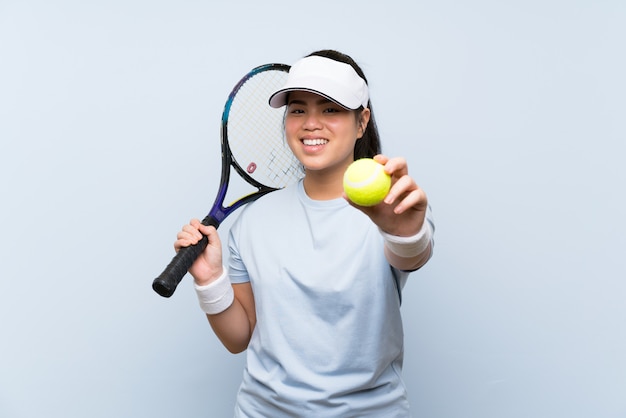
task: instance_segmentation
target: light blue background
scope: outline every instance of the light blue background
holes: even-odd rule
[[[144,0],[70,1],[0,0],[0,234],[0,416],[9,418],[148,417],[229,417],[245,356],[228,354],[215,338],[199,310],[188,278],[171,299],[162,299],[151,290],[151,281],[171,258],[176,231],[191,217],[203,217],[212,203],[219,182],[219,118],[225,98],[235,82],[252,67],[269,61],[290,63],[318,48],[336,48],[354,56],[367,73],[386,154],[406,156],[413,176],[428,193],[437,222],[435,258],[406,285],[403,309],[406,333],[405,377],[416,417],[468,418],[626,417],[626,290],[624,201],[626,141],[626,64],[624,52],[626,5],[623,1],[496,0],[390,1],[152,1]]]

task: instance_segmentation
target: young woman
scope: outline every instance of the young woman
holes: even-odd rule
[[[209,246],[190,269],[201,305],[215,333],[229,351],[236,353],[247,349],[247,362],[235,409],[235,417],[409,417],[410,412],[401,372],[403,356],[403,333],[400,313],[401,291],[409,274],[424,265],[431,257],[433,226],[425,193],[409,175],[406,160],[382,155],[365,77],[359,66],[348,56],[332,50],[313,52],[292,66],[285,86],[269,98],[269,105],[276,108],[285,106],[285,132],[288,145],[304,167],[306,176],[297,184],[274,192],[244,207],[230,230],[228,246],[230,254],[227,268],[223,266],[221,241],[215,228],[202,225],[195,218],[178,233],[175,249],[194,244],[205,234],[209,237]],[[360,207],[349,201],[342,190],[343,174],[350,163],[361,157],[375,157],[392,177],[392,188],[383,202],[373,207]]]

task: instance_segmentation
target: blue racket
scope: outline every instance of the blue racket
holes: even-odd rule
[[[283,64],[267,64],[255,68],[240,80],[231,92],[223,110],[221,128],[222,168],[220,184],[216,199],[209,213],[201,222],[206,225],[212,225],[217,228],[225,218],[243,205],[255,200],[268,193],[294,183],[303,176],[302,166],[292,153],[284,139],[284,129],[283,124],[284,110],[271,108],[268,103],[270,95],[284,85],[289,67]],[[195,245],[181,248],[164,270],[153,282],[152,287],[161,296],[170,297],[195,260],[207,246],[209,239],[205,236]],[[242,196],[225,207],[224,203],[230,182],[232,170],[257,190]]]

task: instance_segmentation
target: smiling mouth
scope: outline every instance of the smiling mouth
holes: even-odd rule
[[[319,145],[323,145],[329,142],[328,140],[324,139],[305,139],[302,141],[304,145],[312,146]]]

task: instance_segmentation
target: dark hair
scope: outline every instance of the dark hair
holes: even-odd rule
[[[368,101],[368,107],[370,110],[370,118],[367,126],[361,139],[357,140],[354,149],[354,159],[365,158],[369,158],[381,153],[381,147],[379,135],[374,116],[373,110],[371,105],[371,101]],[[320,56],[348,64],[353,67],[359,76],[368,83],[367,78],[358,64],[349,56],[335,50],[326,49],[313,52],[308,56]],[[363,108],[361,107],[355,111],[358,122]]]

